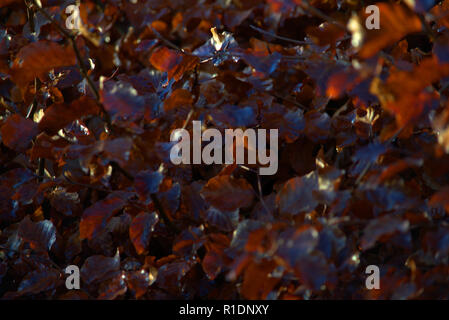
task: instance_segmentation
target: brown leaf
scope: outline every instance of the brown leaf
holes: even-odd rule
[[[152,54],[150,58],[150,62],[157,70],[165,72],[169,72],[179,61],[180,59],[180,55],[178,55],[176,51],[171,50],[165,47],[158,47]]]
[[[82,96],[68,105],[63,103],[57,103],[53,104],[45,110],[43,118],[40,121],[38,125],[39,130],[44,131],[50,134],[56,134],[61,129],[65,127],[75,120],[82,118],[84,116],[99,114],[100,110],[95,100],[86,96]]]
[[[214,207],[224,211],[233,211],[240,208],[249,206],[252,202],[254,194],[250,184],[243,178],[236,179],[228,175],[223,175],[221,176],[217,176],[209,180],[201,191],[202,196]]]
[[[163,179],[163,175],[161,172],[157,171],[146,170],[139,173],[135,178],[134,185],[135,183],[135,188],[142,200],[149,199],[150,195],[154,193],[158,192],[160,184],[161,184]]]
[[[151,234],[153,230],[159,219],[156,213],[141,212],[133,219],[129,229],[129,235],[132,242],[138,254],[142,254],[146,250],[151,238]]]
[[[8,118],[1,128],[0,131],[3,143],[8,147],[12,149],[20,152],[24,152],[28,148],[29,144],[33,138],[37,135],[38,131],[37,124],[32,121],[32,120],[24,118],[18,114],[14,114]]]
[[[449,213],[449,187],[445,187],[443,188],[437,192],[430,198],[429,203],[430,206],[436,206],[440,205],[444,206],[445,210]]]
[[[295,215],[304,212],[308,212],[314,209],[318,204],[313,195],[313,192],[318,189],[318,180],[315,172],[311,172],[310,174],[300,177],[293,178],[287,181],[277,195],[276,202],[278,204],[280,213],[283,214]]]
[[[119,273],[120,265],[120,256],[118,250],[114,257],[108,257],[100,255],[93,255],[87,258],[84,263],[80,270],[81,276],[82,281],[88,285],[102,282],[108,280],[112,278]]]
[[[148,288],[156,279],[157,275],[157,271],[155,267],[150,267],[150,272],[142,269],[134,272],[128,273],[126,281],[131,292],[133,292],[137,300],[147,292]]]
[[[361,242],[361,246],[364,251],[374,246],[377,240],[379,240],[381,237],[388,236],[395,233],[404,233],[409,231],[409,222],[406,220],[402,220],[401,218],[390,215],[391,216],[383,216],[371,221],[365,229]]]
[[[204,271],[207,275],[210,280],[214,280],[221,271],[223,266],[223,264],[222,253],[216,250],[209,250],[204,257],[202,262],[202,266]]]
[[[22,2],[19,0],[2,0],[2,2],[0,4],[0,8],[5,7],[11,4],[20,3]]]
[[[244,274],[244,279],[242,285],[242,294],[246,299],[257,300],[261,300],[266,299],[268,294],[272,291],[276,284],[279,282],[279,278],[270,277],[269,275],[273,270],[276,266],[273,261],[262,261],[261,263],[251,262]]]
[[[170,110],[182,107],[188,107],[192,105],[193,101],[193,99],[192,94],[188,91],[184,89],[175,89],[171,94],[164,102],[164,110],[166,111],[170,111]]]
[[[195,56],[177,53],[176,51],[169,49],[165,47],[160,47],[153,52],[150,58],[150,62],[154,67],[160,71],[167,72],[169,80],[173,78],[176,81],[180,80],[184,74],[188,71],[193,70],[199,62],[199,58]]]
[[[76,58],[73,49],[69,46],[64,47],[54,42],[46,41],[37,41],[22,47],[16,56],[11,69],[10,74],[14,82],[21,87],[25,86],[29,82],[35,78],[38,77],[43,79],[44,75],[51,70],[58,67],[69,66],[76,64]]]
[[[25,241],[29,242],[32,248],[43,250],[50,250],[52,246],[56,240],[56,228],[50,220],[45,220],[35,223],[30,220],[29,216],[26,216],[22,221],[19,226],[19,230],[18,234]]]
[[[129,83],[122,81],[109,81],[104,84],[104,88],[100,91],[101,100],[106,110],[111,115],[112,120],[121,119],[119,120],[133,121],[140,118],[144,115],[144,108],[145,102],[144,97],[139,95],[136,89]]]
[[[124,200],[118,197],[112,197],[99,201],[85,210],[81,219],[80,224],[80,239],[91,239],[97,235],[101,230],[105,228],[110,219],[120,210],[122,209],[125,204]]]

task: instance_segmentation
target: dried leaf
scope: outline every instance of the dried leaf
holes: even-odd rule
[[[1,128],[0,131],[3,143],[8,147],[14,150],[21,152],[25,151],[29,145],[32,139],[37,135],[38,131],[37,125],[32,120],[24,118],[16,113],[8,118]]]
[[[217,209],[225,211],[233,211],[239,208],[246,207],[251,204],[254,195],[251,186],[243,179],[236,179],[226,175],[222,175],[210,179],[201,191],[201,193],[205,200]]]
[[[81,219],[80,224],[80,239],[92,239],[100,232],[104,229],[109,221],[118,211],[122,209],[125,204],[124,200],[120,198],[116,197],[110,197],[112,198],[107,198],[96,203],[85,210]]]
[[[149,243],[151,236],[152,231],[154,231],[154,227],[158,221],[158,215],[155,213],[141,212],[134,218],[130,226],[129,231],[130,238],[138,254],[142,254],[146,249]]]
[[[75,54],[72,48],[69,46],[64,47],[54,42],[46,41],[38,41],[29,44],[21,48],[17,54],[10,71],[13,81],[22,87],[24,86],[36,77],[43,79],[46,73],[55,68],[74,65],[76,62]]]

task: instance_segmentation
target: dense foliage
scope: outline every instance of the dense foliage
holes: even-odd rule
[[[380,30],[365,29],[366,9],[373,1],[327,0],[82,0],[80,5],[81,23],[79,31],[66,29],[66,7],[74,1],[54,0],[0,0],[0,297],[7,299],[29,298],[62,299],[196,299],[378,299],[449,298],[449,153],[449,1],[385,1],[377,4],[380,10]],[[192,120],[201,120],[207,128],[279,128],[279,171],[273,176],[259,176],[256,165],[173,165],[170,161],[170,133],[177,128],[192,129]],[[81,267],[81,290],[66,290],[64,269],[70,264]],[[381,268],[380,290],[365,289],[365,267],[373,264]]]

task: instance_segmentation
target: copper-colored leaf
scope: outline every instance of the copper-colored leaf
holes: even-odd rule
[[[142,254],[146,250],[150,240],[151,234],[154,228],[158,221],[158,215],[155,213],[141,212],[133,219],[129,229],[130,238],[138,254]]]
[[[69,105],[62,103],[56,103],[52,105],[46,109],[43,117],[40,121],[38,126],[40,130],[48,132],[53,134],[57,133],[59,129],[63,128],[69,124],[73,121],[79,119],[84,116],[93,115],[98,114],[100,109],[97,104],[93,99],[84,96],[74,101]]]
[[[42,77],[51,70],[58,67],[75,65],[76,61],[75,55],[73,49],[69,46],[64,47],[54,42],[46,41],[37,41],[29,44],[23,47],[17,54],[12,67],[10,73],[14,82],[21,86],[25,85],[36,77]]]
[[[16,113],[8,118],[1,128],[0,131],[3,143],[8,147],[17,151],[21,151],[22,152],[26,150],[32,140],[38,132],[37,124],[32,121],[32,120],[24,118]]]
[[[180,80],[184,74],[188,71],[193,70],[199,62],[199,58],[195,56],[184,54],[180,54],[173,50],[169,49],[165,47],[160,47],[153,52],[150,58],[150,63],[157,69],[164,72],[167,72],[169,79],[173,79],[176,81]]]
[[[206,200],[213,206],[221,210],[228,211],[232,211],[240,208],[249,206],[253,200],[254,194],[252,188],[246,180],[239,178],[239,180],[228,175],[222,175],[210,179],[207,184],[203,188],[201,193]]]
[[[28,216],[22,220],[19,226],[19,236],[25,241],[29,242],[33,248],[37,248],[42,250],[50,250],[52,246],[56,240],[56,229],[52,222],[48,220],[44,220],[36,223],[32,222]]]
[[[124,200],[120,198],[116,197],[112,197],[100,201],[91,206],[84,211],[80,224],[80,239],[91,239],[96,236],[98,232],[105,228],[108,222],[112,217],[115,214],[121,209],[122,209],[125,204]]]
[[[289,214],[294,215],[303,212],[307,212],[312,210],[316,207],[317,203],[314,197],[313,193],[318,187],[318,180],[315,171],[305,176],[293,178],[287,181],[277,195],[276,200],[281,214]]]
[[[80,270],[81,272],[81,277],[84,283],[88,285],[102,282],[112,278],[119,272],[120,266],[120,256],[118,250],[114,257],[108,257],[100,255],[93,255],[87,258]]]
[[[164,105],[164,110],[167,111],[177,108],[184,107],[190,107],[193,102],[192,94],[188,91],[184,89],[177,89],[172,92],[172,94],[165,100]]]

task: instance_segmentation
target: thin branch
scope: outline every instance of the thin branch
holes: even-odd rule
[[[355,186],[358,186],[360,183],[362,179],[368,171],[372,164],[371,162],[368,162],[363,169],[361,173],[357,178],[355,182]]]
[[[346,31],[347,30],[346,26],[341,23],[333,18],[327,15],[318,9],[310,5],[308,1],[300,1],[302,2],[298,5],[300,6],[306,11],[311,14],[339,27],[340,28]]]
[[[160,40],[173,49],[177,50],[184,54],[191,55],[191,54],[187,52],[183,49],[178,46],[169,40],[164,37],[156,30],[151,26],[149,24],[149,27],[159,40]]]
[[[257,174],[257,170],[253,169],[243,165],[237,164],[237,166],[244,170]],[[232,163],[231,165],[233,165]]]
[[[259,198],[261,202],[262,205],[269,215],[271,215],[271,213],[263,198],[263,196],[261,182],[259,173],[257,173],[257,180],[258,184]]]
[[[428,36],[432,42],[434,42],[436,38],[436,36],[434,32],[428,24],[425,19],[423,15],[419,15],[419,17],[421,21],[423,28]]]
[[[32,34],[35,32],[35,28],[34,13],[32,9],[28,6],[27,1],[28,0],[24,0],[25,4],[27,8],[27,16],[29,23],[29,27]]]
[[[35,78],[34,81],[34,95],[33,100],[29,109],[27,113],[26,118],[32,118],[37,108],[38,103],[37,100],[38,82],[38,78]]]
[[[45,158],[39,158],[38,161],[38,181],[41,182],[42,182],[45,172]]]
[[[76,44],[76,42],[75,38],[71,37],[70,38],[72,45],[79,64],[80,70],[83,76],[86,80],[89,86],[93,92],[97,101],[100,101],[100,96],[99,91],[88,74],[87,68],[82,58],[79,50]],[[101,110],[107,114],[107,112],[105,111],[103,106],[102,105],[103,110]]]
[[[182,127],[182,129],[186,129],[187,126],[190,121],[191,118],[194,112],[194,109],[191,109],[188,114],[186,119],[185,119],[184,123]]]
[[[65,181],[71,184],[80,186],[91,189],[103,192],[110,193],[114,191],[112,190],[111,190],[95,186],[82,183],[74,181],[67,176],[65,171],[63,174]]]
[[[286,101],[295,105],[304,110],[308,109],[307,108],[307,107],[300,103],[296,101],[290,99],[286,97],[284,97],[275,93],[267,92],[271,95],[276,98]]]
[[[310,43],[306,41],[302,41],[289,38],[288,37],[280,36],[274,33],[267,31],[264,30],[253,25],[250,25],[251,28],[257,31],[262,34],[270,36],[277,39],[286,41],[301,45],[310,44]]]
[[[100,100],[100,96],[99,91],[95,85],[93,81],[88,74],[88,70],[83,60],[79,50],[76,43],[76,39],[75,35],[67,31],[62,27],[60,26],[58,22],[49,15],[46,10],[41,7],[36,0],[32,0],[33,4],[36,6],[38,11],[43,15],[57,28],[60,33],[70,41],[76,56],[81,74],[94,94],[97,101],[104,115],[106,123],[111,127],[111,122],[110,117]]]
[[[38,86],[41,82],[38,82],[38,78],[34,78],[34,95],[33,100],[29,109],[27,113],[26,118],[33,118],[33,116],[37,108],[38,103],[37,98],[38,90]],[[30,30],[31,33],[35,33],[34,11],[29,7],[26,0],[25,1],[25,3],[27,7],[27,14],[29,22]],[[43,176],[45,172],[45,159],[43,158],[38,158],[38,181],[41,182],[43,181]]]

